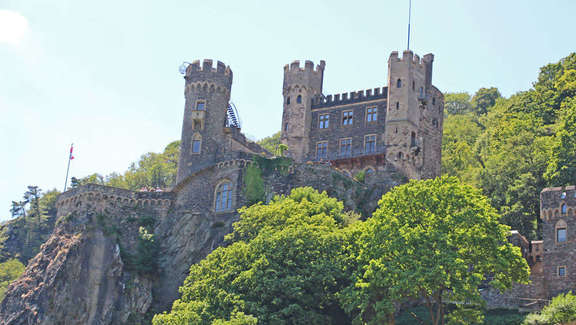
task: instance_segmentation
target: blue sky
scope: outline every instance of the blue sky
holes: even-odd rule
[[[234,73],[232,100],[239,110],[245,134],[255,139],[270,135],[280,129],[282,102],[282,66],[296,59],[327,60],[323,93],[328,94],[385,86],[387,58],[392,50],[405,50],[408,1],[255,1],[152,1],[0,0],[0,201],[0,219],[8,218],[10,201],[20,199],[27,185],[34,184],[46,190],[63,187],[69,144],[74,141],[76,147],[70,175],[80,177],[93,173],[122,172],[144,152],[161,151],[166,144],[180,137],[183,108],[183,80],[177,68],[184,61],[207,58],[220,60],[231,66]],[[413,0],[412,50],[421,55],[431,52],[435,54],[433,83],[443,91],[475,91],[481,87],[497,86],[505,96],[530,88],[541,66],[558,60],[575,50],[575,1],[497,1]]]

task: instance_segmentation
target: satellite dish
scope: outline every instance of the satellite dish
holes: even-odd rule
[[[184,62],[179,66],[179,70],[180,74],[185,75],[186,73],[186,71],[187,67],[191,64],[188,62]]]

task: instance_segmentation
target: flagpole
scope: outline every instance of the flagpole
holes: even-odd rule
[[[411,0],[409,0],[409,8],[408,31],[408,37],[407,46],[407,50],[410,50],[410,34],[411,16]]]
[[[64,187],[64,191],[62,192],[65,192],[67,188],[67,184],[69,172],[71,159],[72,157],[73,148],[73,144],[72,142],[70,149],[69,158],[67,167],[65,183]]]

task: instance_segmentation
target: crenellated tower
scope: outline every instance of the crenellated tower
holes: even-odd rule
[[[193,172],[214,163],[225,151],[226,139],[225,130],[233,76],[230,67],[219,61],[214,69],[212,60],[204,60],[201,65],[199,61],[195,61],[187,67],[185,75],[185,103],[181,142],[181,149],[177,179],[178,184]]]
[[[434,177],[440,175],[441,161],[440,153],[441,149],[443,110],[443,94],[432,85],[432,69],[434,57],[431,53],[426,55],[421,59],[411,51],[404,51],[401,59],[395,50],[390,56],[388,62],[388,85],[385,139],[387,148],[387,157],[397,168],[405,172],[408,177],[417,179]]]
[[[305,160],[309,149],[312,99],[317,95],[322,95],[323,76],[325,65],[325,61],[320,61],[320,64],[315,67],[313,61],[306,61],[303,69],[298,61],[294,61],[289,65],[285,65],[284,70],[283,93],[283,99],[284,97],[281,137],[282,143],[288,146],[287,155],[296,161],[301,162]]]

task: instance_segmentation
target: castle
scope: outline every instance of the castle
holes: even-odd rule
[[[276,157],[243,135],[230,100],[233,72],[225,63],[208,60],[192,62],[185,68],[185,101],[179,162],[175,186],[165,192],[141,192],[91,184],[72,189],[60,195],[56,203],[60,224],[35,258],[31,260],[25,275],[13,286],[0,306],[0,321],[8,319],[18,323],[66,324],[70,323],[95,324],[142,323],[149,311],[157,312],[169,309],[192,264],[197,263],[224,242],[224,236],[232,231],[232,223],[238,219],[238,209],[253,202],[270,200],[275,194],[288,194],[293,187],[310,186],[344,202],[346,209],[359,211],[368,216],[375,208],[380,197],[393,187],[414,179],[432,178],[440,175],[444,96],[432,83],[433,54],[421,58],[410,51],[403,51],[401,58],[396,51],[389,56],[387,86],[335,95],[324,95],[322,87],[325,62],[315,65],[307,60],[302,67],[298,61],[284,67],[283,106],[281,141],[287,146],[286,157]],[[134,265],[140,242],[151,235],[159,247],[153,275],[140,271]],[[262,192],[248,194],[252,189],[249,184],[257,178]],[[260,170],[251,176],[248,170]],[[364,175],[362,180],[353,176]]]

